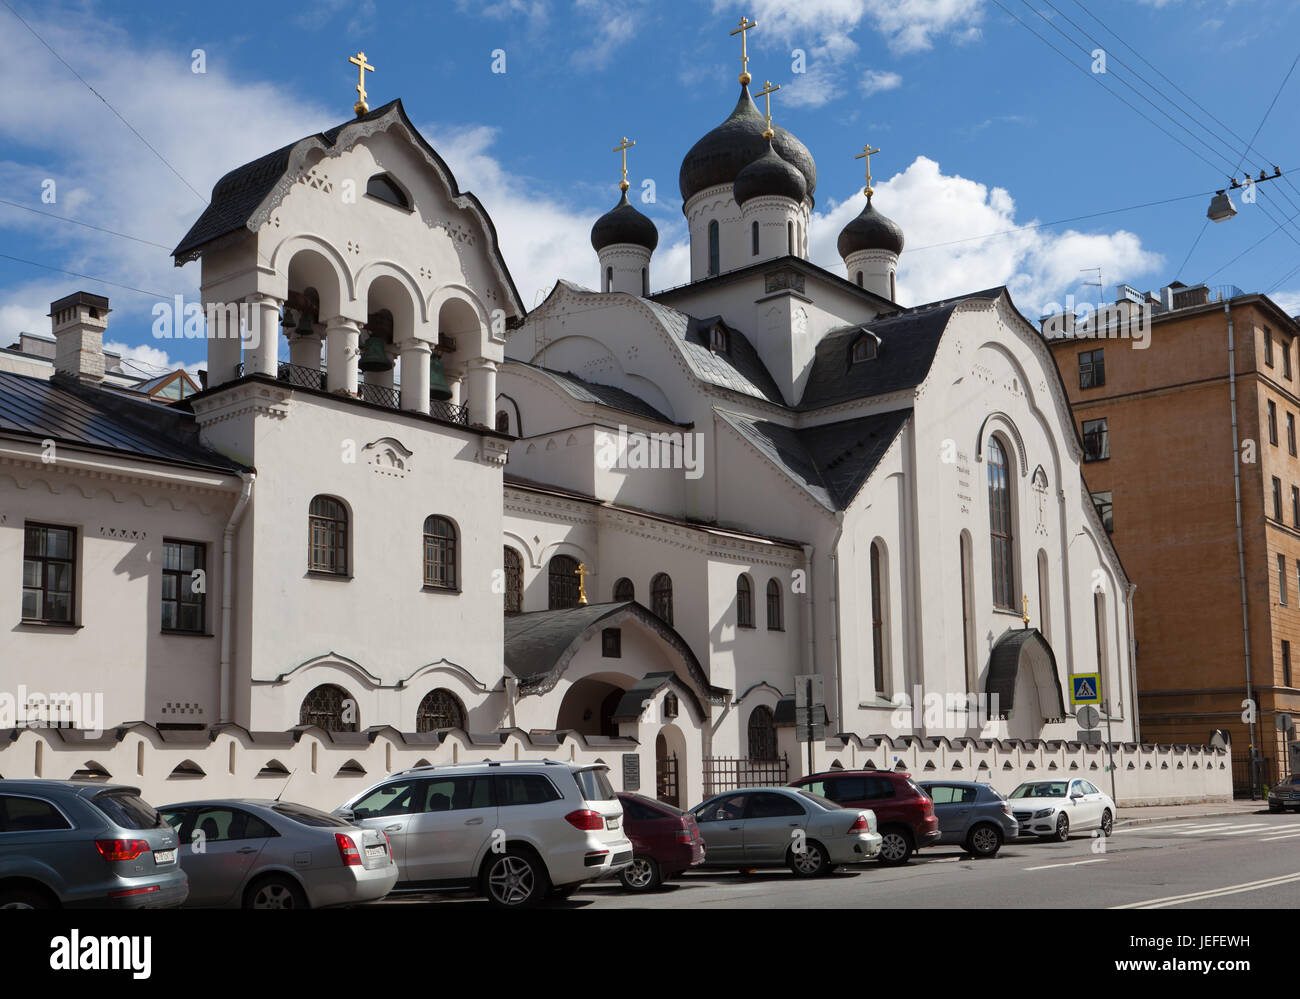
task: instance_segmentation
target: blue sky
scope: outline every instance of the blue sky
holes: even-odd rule
[[[686,279],[685,229],[677,187],[678,166],[693,141],[728,115],[738,94],[739,40],[727,34],[743,13],[759,23],[749,35],[752,75],[781,84],[772,113],[811,149],[819,169],[811,256],[838,271],[834,238],[861,205],[862,163],[852,158],[867,140],[884,151],[873,159],[877,207],[903,225],[908,244],[901,261],[900,297],[907,305],[1006,282],[1024,313],[1037,316],[1052,301],[1097,299],[1084,268],[1101,268],[1108,298],[1119,280],[1152,290],[1174,278],[1269,291],[1293,312],[1299,309],[1300,218],[1275,232],[1276,224],[1300,213],[1300,70],[1286,83],[1238,174],[1281,165],[1296,181],[1270,181],[1230,223],[1204,226],[1210,191],[1223,187],[1300,50],[1300,5],[1291,0],[762,0],[746,4],[616,0],[503,0],[491,3],[320,0],[291,7],[260,2],[70,3],[7,1],[140,134],[139,138],[2,6],[0,198],[0,224],[0,254],[86,275],[80,278],[0,257],[0,340],[9,343],[21,329],[48,333],[48,302],[82,287],[111,297],[110,339],[143,365],[201,361],[200,345],[150,340],[149,309],[161,297],[197,295],[199,266],[174,269],[169,256],[222,173],[260,154],[351,117],[356,72],[346,58],[360,48],[377,68],[367,84],[372,106],[400,96],[413,120],[492,214],[520,292],[529,306],[560,276],[594,285],[597,267],[586,236],[593,220],[617,200],[618,157],[610,148],[628,134],[634,195],[650,177],[657,200],[641,206],[661,228],[652,284],[664,287]],[[1186,200],[1033,229],[1023,227],[1184,196]],[[136,237],[132,240],[39,215],[30,208]],[[1090,72],[1096,47],[1106,48],[1107,73]],[[505,51],[506,73],[491,72],[496,49]],[[1055,51],[1007,14],[1011,12],[1062,51]],[[193,50],[202,49],[206,72],[193,73]],[[55,181],[56,202],[42,202],[47,180]],[[1193,115],[1182,116],[1150,84]],[[1155,120],[1151,125],[1106,86]]]

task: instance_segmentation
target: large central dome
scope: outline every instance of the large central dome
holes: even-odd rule
[[[726,120],[696,142],[684,159],[679,174],[679,188],[684,201],[712,186],[733,184],[741,170],[766,152],[768,143],[763,134],[767,126],[766,120],[751,97],[747,86],[742,85],[740,97],[734,110]],[[813,195],[816,184],[816,168],[811,152],[796,138],[780,126],[773,126],[775,134],[772,144],[780,157],[797,168],[804,178],[809,198]]]

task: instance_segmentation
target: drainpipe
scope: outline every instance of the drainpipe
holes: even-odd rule
[[[249,502],[256,477],[255,473],[240,472],[240,477],[244,481],[240,496],[223,531],[222,574],[222,625],[220,651],[220,698],[219,717],[222,724],[231,721],[230,712],[231,674],[232,670],[231,653],[231,630],[233,578],[233,541],[236,528]]]
[[[1130,581],[1127,593],[1127,618],[1129,643],[1131,712],[1133,727],[1133,739],[1135,743],[1141,744],[1140,731],[1140,719],[1138,709],[1136,658],[1136,643],[1134,627],[1133,597],[1138,585]]]
[[[840,584],[838,546],[843,534],[843,511],[836,511],[837,532],[829,547],[832,575],[832,582],[830,598],[830,609],[831,637],[834,659],[834,678],[836,694],[835,734],[845,731],[843,706],[844,700],[844,687],[842,669],[842,655],[839,623],[840,597]]]
[[[812,580],[812,571],[814,546],[805,544],[802,548],[804,557],[803,568],[808,591],[803,602],[804,606],[803,625],[806,631],[806,645],[804,673],[808,675],[817,671],[814,607]]]
[[[1256,748],[1255,713],[1253,702],[1250,629],[1248,616],[1247,585],[1245,566],[1237,407],[1235,385],[1235,346],[1233,321],[1231,316],[1230,301],[1225,300],[1224,305],[1228,334],[1229,381],[1233,450],[1233,468],[1235,503],[1236,533],[1243,631],[1246,690],[1246,699],[1251,702],[1250,741],[1250,754],[1249,763],[1252,801],[1256,794]]]

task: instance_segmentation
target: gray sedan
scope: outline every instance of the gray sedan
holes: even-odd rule
[[[926,782],[920,785],[933,802],[940,833],[939,844],[960,844],[974,856],[991,857],[997,853],[1006,839],[1016,839],[1019,834],[1019,825],[1007,800],[988,784],[957,781]]]
[[[300,908],[353,904],[383,898],[394,886],[399,874],[383,831],[357,827],[321,811],[294,803],[252,799],[183,802],[158,809],[182,842],[180,862],[189,877],[189,907]]]
[[[808,791],[785,787],[764,787],[727,792],[711,797],[691,810],[706,845],[705,867],[736,867],[742,869],[787,866],[796,876],[807,877],[828,874],[836,865],[862,863],[878,855],[882,841],[873,811],[845,808]]]

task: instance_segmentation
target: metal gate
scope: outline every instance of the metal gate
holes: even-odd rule
[[[656,795],[657,799],[675,807],[681,808],[679,792],[678,775],[678,759],[675,753],[663,758],[656,758]]]
[[[705,797],[736,788],[777,785],[785,785],[788,781],[789,766],[787,756],[783,753],[778,759],[763,759],[720,757],[707,757],[703,760],[705,792]]]

